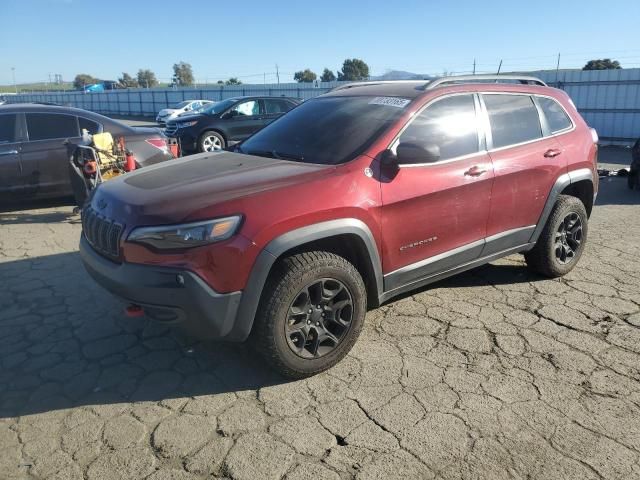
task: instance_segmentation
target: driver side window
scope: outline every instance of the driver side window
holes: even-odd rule
[[[473,95],[464,94],[447,97],[437,101],[426,108],[412,121],[401,135],[398,143],[419,143],[439,148],[439,161],[450,159],[478,152],[479,146],[478,126]]]
[[[259,107],[259,102],[256,100],[248,100],[250,101],[243,102],[235,106],[232,110],[232,112],[236,112],[234,116],[251,116],[260,114]]]

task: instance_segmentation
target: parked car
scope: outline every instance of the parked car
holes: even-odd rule
[[[566,93],[531,77],[477,76],[451,77],[431,81],[367,83],[343,86],[298,106],[229,152],[206,153],[144,170],[102,185],[84,212],[80,253],[86,268],[99,284],[163,323],[181,325],[195,336],[240,341],[248,339],[280,373],[290,377],[305,377],[329,368],[349,353],[363,326],[366,310],[406,292],[513,253],[523,253],[531,271],[555,278],[572,271],[584,251],[590,214],[599,183],[596,167],[597,137],[577,112]],[[106,234],[114,224],[123,228],[117,243]]]
[[[630,171],[627,179],[629,188],[632,189],[636,188],[640,190],[640,139],[638,139],[632,148],[632,161],[630,167]]]
[[[172,108],[162,109],[158,114],[155,121],[161,124],[165,124],[168,120],[176,118],[180,114],[198,111],[203,107],[215,103],[208,100],[188,100],[179,103]]]
[[[205,152],[219,150],[244,140],[263,127],[298,105],[300,101],[296,99],[287,97],[236,97],[221,101],[209,106],[192,116],[176,118],[167,122],[165,132],[167,136],[179,139],[183,151],[188,153],[193,152]]]
[[[134,153],[138,167],[144,167],[173,158],[167,147],[166,138],[159,128],[130,127],[122,123],[88,111],[74,108],[36,104],[13,104],[0,106],[0,198],[8,200],[61,197],[71,196],[72,192],[69,178],[67,141],[77,143],[84,128],[91,134],[107,131],[115,137],[124,137],[127,149]]]

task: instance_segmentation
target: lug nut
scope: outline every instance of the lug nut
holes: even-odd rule
[[[318,322],[317,321],[315,325],[318,326],[321,324]]]
[[[323,312],[321,315],[321,317],[325,318],[323,317],[325,317],[325,313]]]
[[[307,325],[310,325],[311,323],[311,322],[309,319],[307,322]]]
[[[309,309],[308,312],[310,315],[312,313],[312,309]]]

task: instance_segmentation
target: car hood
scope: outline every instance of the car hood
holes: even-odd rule
[[[158,115],[161,116],[169,115],[175,113],[179,111],[180,110],[174,109],[163,109],[159,111]]]
[[[93,207],[101,213],[118,221],[140,225],[150,225],[196,219],[199,213],[223,203],[302,182],[308,181],[333,170],[333,166],[309,164],[268,158],[222,151],[199,154],[151,166],[116,178],[104,183],[96,190],[92,200]]]

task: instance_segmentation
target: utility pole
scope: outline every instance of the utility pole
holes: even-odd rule
[[[277,83],[278,85],[280,84],[279,71],[277,63],[275,66],[276,68]]]
[[[15,77],[15,67],[11,67],[12,73],[13,82],[14,90],[17,95],[17,89]]]
[[[473,75],[475,75],[476,71],[476,60],[474,57],[473,66]]]
[[[501,68],[503,61],[501,58],[497,72],[497,74],[501,74],[500,73]]]
[[[560,57],[561,57],[560,53],[558,53],[556,69],[555,83],[556,89],[558,86],[558,79],[559,73]]]

